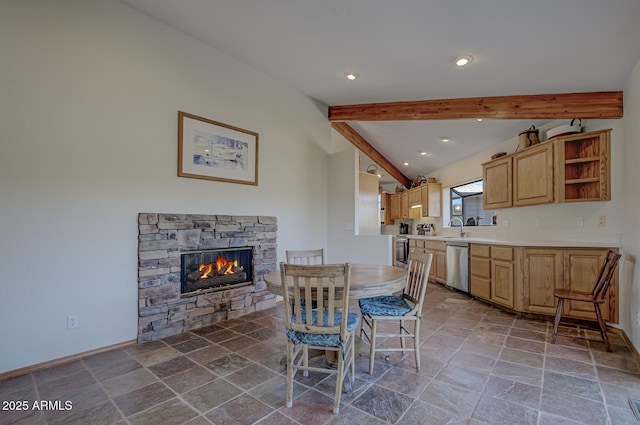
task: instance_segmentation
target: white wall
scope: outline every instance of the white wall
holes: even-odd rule
[[[13,0],[0,3],[0,150],[0,373],[136,338],[137,319],[137,213],[142,212],[271,215],[278,217],[278,253],[281,260],[285,249],[326,246],[326,151],[333,148],[326,109],[266,76],[117,2],[74,0]],[[259,133],[259,187],[177,177],[177,115],[178,109]],[[80,328],[66,330],[66,315],[78,315]]]
[[[623,157],[621,161],[624,165],[624,174],[622,188],[624,195],[623,217],[621,221],[623,226],[623,237],[624,254],[620,263],[622,273],[620,283],[621,315],[621,325],[633,342],[636,348],[640,347],[639,313],[640,309],[640,275],[638,269],[638,259],[640,255],[640,221],[638,215],[640,208],[640,167],[638,163],[640,156],[640,60],[636,65],[624,90],[624,113],[625,144]]]
[[[357,201],[359,169],[358,162],[358,151],[351,145],[347,145],[343,151],[329,155],[328,162],[327,246],[327,262],[341,262],[346,261],[354,263],[377,264],[391,264],[391,236],[355,236],[357,205]]]

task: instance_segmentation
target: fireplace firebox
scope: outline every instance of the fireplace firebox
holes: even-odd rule
[[[220,249],[183,252],[181,256],[181,296],[191,295],[195,292],[208,292],[253,284],[253,276],[252,272],[253,252],[252,247],[240,247]]]

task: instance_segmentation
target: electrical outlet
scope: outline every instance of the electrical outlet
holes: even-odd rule
[[[576,222],[577,227],[583,227],[584,225],[584,218],[582,217],[577,217]]]
[[[542,220],[538,218],[538,219],[535,220],[535,227],[539,228],[542,227]]]
[[[78,317],[74,315],[70,315],[72,316],[67,316],[67,329],[74,329],[78,327],[79,326],[78,321]]]
[[[601,215],[599,216],[598,217],[598,227],[605,227],[606,225],[606,216],[602,215]]]

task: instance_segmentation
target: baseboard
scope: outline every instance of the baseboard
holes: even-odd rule
[[[632,353],[633,356],[637,363],[640,364],[640,354],[630,339],[624,331],[624,330],[617,328],[607,328],[613,330],[613,333],[616,333],[620,335],[623,339],[629,348]]]
[[[114,349],[123,347],[137,343],[137,340],[132,340],[123,342],[76,354],[36,364],[6,372],[0,373],[0,380],[11,378],[29,373],[50,367],[81,359],[93,355],[108,351]]]

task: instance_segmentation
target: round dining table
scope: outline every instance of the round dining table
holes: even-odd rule
[[[407,270],[403,268],[386,265],[362,264],[351,264],[351,268],[350,289],[349,293],[350,299],[358,299],[391,294],[395,292],[403,290],[406,280]],[[263,276],[269,291],[277,295],[282,295],[282,289],[281,274],[280,269]]]

